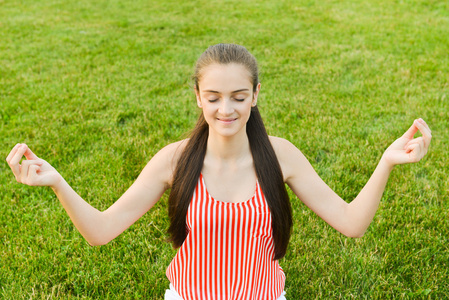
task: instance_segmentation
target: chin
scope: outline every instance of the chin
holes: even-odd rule
[[[218,135],[224,137],[232,137],[237,135],[243,131],[246,135],[246,127],[240,127],[238,128],[212,128],[213,132],[214,132]],[[211,130],[211,127],[210,128]]]

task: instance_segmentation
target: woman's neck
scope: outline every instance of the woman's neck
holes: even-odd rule
[[[246,132],[246,130],[243,130],[239,133],[231,137],[226,137],[210,132],[208,138],[206,156],[215,160],[232,162],[236,162],[242,159],[247,158],[251,154],[249,142]]]

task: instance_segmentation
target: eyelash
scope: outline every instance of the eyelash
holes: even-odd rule
[[[239,102],[242,102],[246,99],[242,98],[244,99],[237,99],[235,98],[233,99]],[[212,103],[217,101],[219,99],[210,99],[212,100],[207,100]]]

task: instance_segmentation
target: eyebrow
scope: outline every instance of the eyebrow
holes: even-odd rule
[[[238,89],[240,90],[236,90],[231,92],[232,94],[245,91],[249,91],[249,89]],[[203,92],[207,92],[219,94],[220,92],[212,90],[206,90]]]

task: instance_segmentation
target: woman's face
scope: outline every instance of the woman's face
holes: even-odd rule
[[[243,129],[246,134],[246,124],[249,118],[252,106],[256,105],[258,95],[260,88],[260,82],[254,92],[249,71],[243,66],[239,64],[213,64],[204,68],[202,71],[199,84],[195,89],[198,107],[202,108],[205,119],[209,126],[209,130],[227,137],[235,135],[242,132]]]

